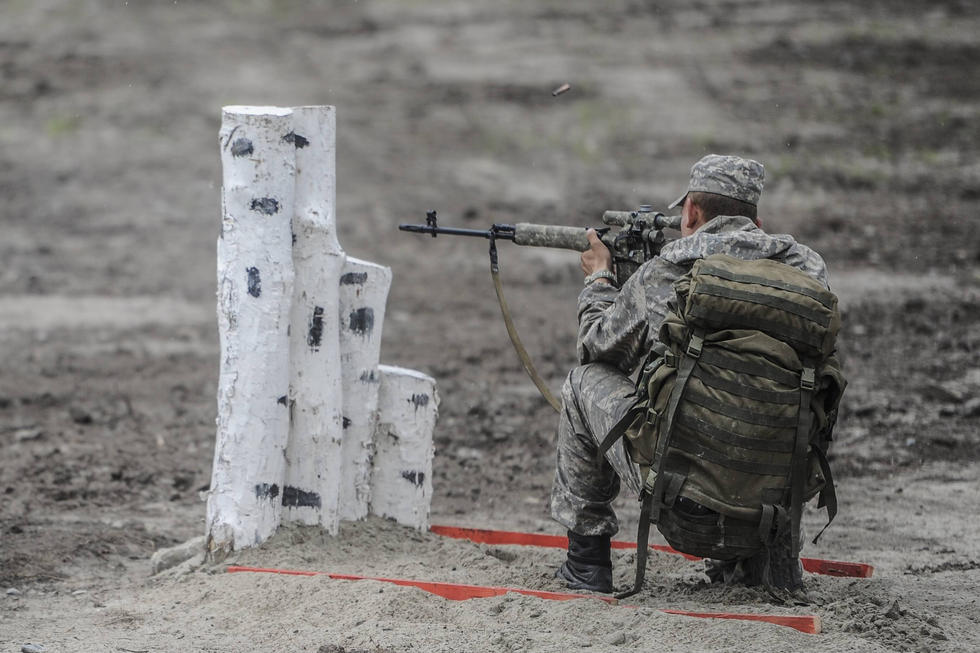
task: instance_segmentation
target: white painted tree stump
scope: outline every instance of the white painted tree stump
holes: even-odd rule
[[[339,286],[345,258],[336,236],[335,110],[331,106],[294,107],[292,129],[285,137],[295,148],[295,210],[293,218],[293,256],[295,283],[290,321],[291,417],[285,486],[282,493],[283,519],[310,525],[320,525],[331,534],[338,532],[343,439],[339,302]]]
[[[428,529],[432,490],[433,432],[438,413],[438,400],[434,379],[420,372],[403,368],[381,365],[379,369],[380,375],[378,426],[376,430],[374,462],[372,480],[371,512],[421,530]]]
[[[377,422],[379,383],[378,367],[386,302],[392,279],[390,268],[353,258],[348,258],[340,282],[340,316],[341,370],[343,389],[344,440],[342,447],[343,461],[340,508],[341,518],[345,520],[360,520],[368,515],[371,490],[371,472],[374,432]]]
[[[218,242],[218,318],[221,350],[218,395],[217,438],[207,510],[208,549],[214,553],[256,545],[272,534],[279,525],[289,421],[289,354],[288,321],[294,280],[290,223],[294,208],[294,146],[282,138],[291,131],[291,110],[272,107],[232,107],[224,107],[220,138],[223,173],[221,235]]]
[[[223,172],[221,237],[218,242],[218,321],[221,350],[216,448],[207,507],[207,547],[212,557],[259,544],[273,534],[283,519],[319,526],[334,535],[341,519],[360,519],[372,512],[419,529],[427,529],[432,489],[433,434],[438,402],[433,379],[416,371],[378,365],[386,301],[392,280],[390,268],[344,256],[336,235],[335,109],[327,106],[290,108],[226,106],[220,136]]]

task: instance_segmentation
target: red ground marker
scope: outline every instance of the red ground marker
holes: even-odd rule
[[[814,615],[795,616],[791,615],[768,615],[737,613],[707,613],[666,609],[661,612],[699,618],[729,619],[764,622],[789,627],[808,634],[819,634],[821,630],[821,622],[819,617]]]
[[[465,528],[440,525],[432,525],[429,530],[436,534],[456,539],[464,539],[479,543],[502,545],[517,545],[560,548],[567,548],[568,541],[566,536],[496,530]],[[873,567],[869,564],[809,558],[801,558],[803,569],[811,573],[841,577],[870,578],[873,573]],[[652,549],[663,552],[682,556],[689,560],[700,560],[701,558],[680,552],[668,546],[660,545],[649,545]],[[636,542],[614,541],[610,543],[613,549],[635,549]]]
[[[497,596],[512,592],[548,600],[594,599],[614,605],[619,604],[615,598],[603,596],[543,591],[517,588],[470,585],[450,583],[387,578],[323,572],[239,566],[229,566],[226,571],[230,573],[241,572],[266,573],[301,576],[313,576],[322,575],[339,580],[370,580],[414,587],[450,600],[466,600],[474,598],[485,598]],[[818,634],[821,629],[820,617],[809,615],[803,616],[697,612],[669,609],[659,610],[664,613],[699,618],[728,619],[764,622],[789,627],[808,634]],[[636,608],[640,606],[622,606]]]
[[[323,575],[336,580],[371,580],[405,586],[412,586],[448,599],[457,601],[475,598],[485,598],[504,595],[509,592],[513,592],[549,600],[594,599],[613,604],[619,603],[615,598],[605,596],[532,590],[521,588],[512,588],[402,579],[397,579],[325,572],[290,570],[241,566],[229,566],[226,571],[230,573],[239,572],[272,573],[286,575],[309,576]]]

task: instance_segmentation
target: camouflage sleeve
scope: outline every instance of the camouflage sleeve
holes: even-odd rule
[[[807,246],[797,243],[787,263],[803,271],[816,279],[826,288],[830,288],[828,271],[825,263],[822,257],[816,252]]]
[[[673,283],[684,272],[676,266],[658,257],[642,265],[620,290],[608,284],[593,283],[581,292],[578,302],[578,314],[579,324],[577,346],[580,363],[603,362],[614,366],[628,374],[641,364],[656,340],[659,327],[667,312],[667,303],[673,295]]]

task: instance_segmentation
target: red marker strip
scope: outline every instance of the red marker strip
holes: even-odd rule
[[[465,539],[479,543],[502,545],[518,545],[559,548],[566,549],[568,545],[568,540],[566,536],[494,530],[464,528],[433,525],[429,530],[436,534],[456,539]],[[649,545],[652,549],[668,553],[680,555],[690,560],[699,560],[699,557],[680,552],[668,546],[660,545]],[[636,549],[636,542],[612,541],[610,546],[615,549]]]
[[[429,530],[436,534],[456,539],[464,539],[479,543],[498,545],[517,545],[559,548],[565,549],[569,544],[566,536],[483,529],[462,528],[453,526],[433,525]],[[869,564],[809,558],[801,558],[803,569],[811,573],[841,577],[870,578],[873,574],[873,567]],[[668,546],[660,545],[649,545],[652,549],[666,553],[680,555],[689,560],[700,560],[701,558],[680,552]],[[610,546],[615,549],[635,549],[636,542],[612,541]]]
[[[337,580],[370,580],[415,587],[451,600],[465,600],[473,598],[485,598],[504,595],[510,591],[549,600],[565,600],[585,598],[591,598],[614,604],[619,601],[611,597],[534,590],[519,588],[511,588],[401,579],[310,571],[305,571],[239,566],[229,566],[226,570],[230,573],[238,572],[271,573],[287,575],[308,576],[322,575]]]
[[[451,583],[388,578],[323,572],[238,566],[229,566],[226,572],[233,573],[239,572],[268,573],[299,576],[314,576],[323,575],[336,580],[370,580],[414,587],[450,600],[460,601],[476,598],[485,598],[504,595],[511,592],[549,600],[594,599],[614,605],[619,604],[615,598],[596,595],[542,591],[518,588],[470,585]],[[818,634],[821,628],[820,617],[810,615],[804,616],[697,612],[667,609],[659,611],[664,613],[697,618],[710,618],[758,621],[789,627],[808,634]],[[640,606],[622,606],[636,608]]]
[[[809,634],[819,634],[821,630],[821,622],[819,617],[814,615],[795,616],[791,615],[772,615],[737,613],[707,613],[667,609],[661,612],[699,618],[730,619],[764,622],[792,628],[801,632]]]

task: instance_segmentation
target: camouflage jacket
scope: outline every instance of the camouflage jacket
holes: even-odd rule
[[[696,260],[719,252],[745,260],[768,258],[793,266],[807,273],[829,288],[826,266],[819,254],[785,234],[768,235],[748,218],[739,216],[718,216],[703,226],[695,233],[666,244],[658,256],[644,263],[620,289],[605,283],[592,283],[581,292],[578,302],[578,330],[577,351],[581,363],[602,362],[613,365],[629,375],[642,364],[647,354],[659,344],[658,335],[659,328],[668,311],[668,301],[673,298],[673,283],[688,271]]]

